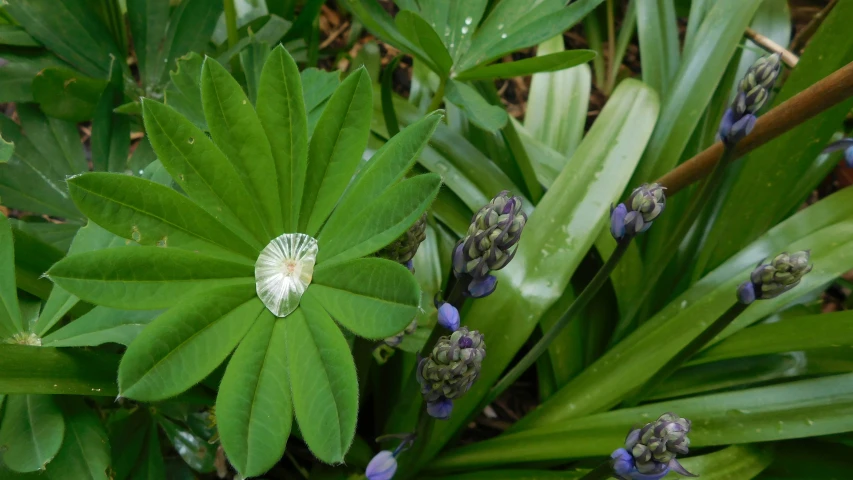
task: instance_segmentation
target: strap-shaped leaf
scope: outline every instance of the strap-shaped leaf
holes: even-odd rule
[[[49,347],[95,346],[107,343],[118,343],[126,346],[158,315],[159,311],[144,311],[120,310],[104,307],[96,307],[91,311],[42,339],[42,345]]]
[[[529,75],[540,72],[551,72],[561,70],[586,63],[594,58],[596,54],[593,50],[570,50],[509,62],[476,67],[460,73],[455,78],[459,80],[478,80],[498,78],[508,78]]]
[[[246,239],[255,238],[261,246],[268,241],[261,217],[255,209],[249,192],[240,180],[240,176],[221,150],[196,126],[172,108],[143,98],[143,117],[148,138],[159,159],[172,177],[193,200],[224,224]]]
[[[305,296],[309,296],[324,307],[334,319],[359,336],[372,339],[378,339],[391,336],[403,330],[416,315],[420,301],[420,289],[414,277],[405,267],[393,261],[377,258],[363,258],[317,270],[312,284],[306,292]]]
[[[253,265],[259,251],[244,241],[196,204],[173,189],[142,178],[121,174],[99,173],[88,173],[68,180],[69,191],[77,206],[88,218],[116,235],[146,245],[172,247],[204,253],[234,261]]]
[[[49,278],[66,290],[86,301],[115,308],[134,309],[148,309],[165,308],[176,304],[184,297],[216,286],[240,284],[254,284],[252,267],[182,250],[156,247],[136,247],[107,249],[68,256],[53,266],[48,272]]]
[[[428,56],[432,63],[431,68],[434,68],[436,73],[442,76],[448,76],[453,65],[453,60],[447,50],[441,39],[433,28],[420,16],[416,13],[408,10],[403,10],[396,15],[395,19],[395,23],[401,34],[414,44],[420,47]],[[465,31],[473,30],[474,26],[464,26]]]
[[[257,112],[271,146],[278,177],[278,185],[285,233],[296,231],[298,223],[306,175],[308,156],[308,136],[306,110],[300,73],[294,60],[283,46],[279,45],[270,54],[261,73],[258,93]]]
[[[281,206],[279,198],[277,177],[269,142],[257,114],[239,84],[225,69],[221,64],[208,57],[203,64],[201,79],[202,104],[209,129],[214,142],[227,157],[239,174],[246,189],[250,192],[256,208],[263,218],[269,241],[282,231]]]
[[[309,163],[311,167],[307,172],[299,220],[299,231],[314,237],[334,208],[350,181],[357,167],[367,143],[372,112],[372,88],[368,72],[362,67],[345,79],[329,100],[316,126],[309,145]]]
[[[0,427],[0,447],[3,451],[2,460],[9,469],[19,472],[32,472],[43,468],[58,452],[63,439],[65,424],[62,415],[51,396],[47,395],[10,395],[6,401],[2,423]]]
[[[222,380],[216,402],[217,416],[217,425],[223,447],[230,462],[246,478],[261,475],[271,468],[282,456],[290,433],[293,415],[287,367],[285,329],[286,318],[279,320],[268,311],[264,311],[238,348],[229,363]]]
[[[50,479],[108,480],[107,472],[111,461],[110,446],[106,432],[100,419],[93,409],[89,408],[83,401],[81,397],[66,397],[61,399],[60,408],[63,414],[65,422],[65,433],[61,448],[54,459],[50,463],[47,468],[47,474]]]
[[[422,214],[429,206],[437,194],[441,184],[440,176],[436,174],[425,174],[408,179],[398,183],[373,199],[361,212],[350,217],[347,222],[323,230],[318,238],[319,246],[318,263],[326,261],[341,262],[373,253],[386,246],[406,231]]]
[[[127,350],[120,364],[118,376],[120,395],[139,400],[149,401],[166,399],[183,392],[202,380],[220,364],[237,345],[264,309],[260,301],[254,294],[254,285],[213,289],[171,309],[153,321],[136,339]]]
[[[302,298],[301,306],[284,320],[287,344],[287,355],[295,414],[304,440],[317,458],[326,463],[341,463],[354,438],[358,407],[358,387],[355,366],[347,343],[340,329],[318,303],[307,295]]]
[[[377,151],[355,177],[323,229],[335,231],[355,215],[363,210],[369,204],[363,200],[376,197],[402,178],[412,167],[431,138],[443,116],[442,112],[434,112],[412,124],[393,137]]]
[[[17,295],[15,272],[14,245],[11,227],[7,218],[0,212],[0,338],[4,339],[24,330]]]

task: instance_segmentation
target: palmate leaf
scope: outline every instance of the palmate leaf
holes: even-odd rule
[[[15,276],[14,245],[11,227],[7,218],[0,212],[0,338],[5,339],[16,333],[24,331],[20,308],[17,296],[17,290]]]
[[[286,320],[279,320],[268,312],[264,312],[241,343],[229,363],[222,380],[216,402],[217,414],[217,426],[223,446],[231,464],[245,477],[261,475],[272,467],[282,456],[291,428],[292,416],[291,391],[287,368]]]
[[[108,438],[100,419],[95,411],[87,406],[80,397],[59,398],[60,406],[65,422],[65,433],[61,448],[54,459],[50,463],[47,469],[49,479],[58,479],[71,478],[83,480],[107,480],[111,457]]]
[[[165,417],[161,415],[156,415],[156,421],[178,453],[185,464],[191,467],[196,471],[206,473],[211,472],[215,469],[214,464],[216,460],[216,447],[207,442],[211,437],[203,438],[199,436],[192,430],[179,425]]]
[[[3,450],[2,460],[9,469],[19,472],[29,472],[41,469],[54,458],[60,448],[65,430],[65,424],[62,414],[50,395],[10,395],[6,400],[0,425],[0,446]]]
[[[127,350],[120,365],[118,378],[120,395],[139,400],[151,401],[165,399],[183,392],[202,380],[220,364],[237,345],[261,313],[267,313],[260,301],[254,294],[254,284],[221,288],[210,290],[171,309],[153,321],[136,339]]]
[[[95,346],[107,343],[118,343],[126,346],[160,313],[156,311],[140,311],[120,310],[104,307],[97,307],[65,326],[42,338],[42,346],[50,347]]]
[[[29,346],[0,344],[0,392],[11,394],[43,394],[110,396],[116,395],[115,378],[115,371],[118,361],[118,355],[101,352],[92,352],[76,349],[61,349]]]
[[[411,11],[404,10],[398,13],[395,18],[395,23],[400,33],[415,45],[419,46],[428,56],[431,61],[431,69],[442,76],[447,76],[451,71],[453,60],[435,30],[422,18],[417,14]],[[465,26],[465,31],[473,30],[473,28]]]

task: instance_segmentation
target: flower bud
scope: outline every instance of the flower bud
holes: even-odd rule
[[[381,451],[373,457],[366,468],[365,475],[368,480],[389,480],[393,478],[397,468],[397,463],[394,452],[386,450]]]
[[[832,143],[823,150],[822,153],[826,154],[842,150],[844,151],[844,158],[846,163],[849,168],[853,168],[853,138],[845,138]]]
[[[491,270],[498,270],[506,266],[513,258],[522,232],[527,220],[526,214],[521,210],[522,204],[519,198],[511,196],[508,191],[503,191],[484,206],[474,215],[466,235],[458,244],[454,251],[453,264],[454,273],[458,276],[466,273],[475,279],[485,278]]]
[[[737,290],[738,302],[748,305],[757,299],[772,299],[790,290],[798,285],[803,276],[810,272],[812,267],[809,263],[810,251],[801,251],[790,254],[786,253],[779,254],[768,264],[761,264],[754,269],[750,276],[750,280],[740,285]]]
[[[663,478],[672,470],[683,476],[697,476],[686,471],[676,459],[677,454],[688,454],[689,440],[687,436],[691,427],[690,421],[671,413],[666,413],[656,421],[630,431],[626,438],[624,448],[616,449],[611,456],[611,464],[615,477],[624,480],[658,480]]]
[[[481,365],[486,353],[482,334],[477,331],[469,331],[467,327],[462,326],[449,336],[440,337],[429,356],[420,360],[416,372],[418,380],[421,386],[421,392],[428,403],[446,399],[452,400],[463,396],[470,388],[479,376]]]
[[[413,272],[413,265],[412,260],[416,253],[420,245],[426,238],[427,215],[425,212],[409,229],[388,246],[376,253],[375,255],[403,264]]]
[[[453,401],[446,398],[442,398],[433,402],[427,402],[427,411],[430,416],[439,420],[446,420],[450,418],[453,408]]]
[[[417,329],[418,325],[416,317],[410,323],[404,330],[393,336],[384,339],[383,342],[386,345],[390,347],[398,347],[402,343],[405,336],[413,334]]]
[[[611,209],[611,233],[617,241],[627,237],[632,237],[649,229],[654,221],[664,210],[666,206],[665,187],[656,183],[651,184],[644,184],[633,190],[627,202]]]
[[[737,93],[729,109],[727,109],[721,121],[718,131],[718,138],[728,146],[734,145],[750,133],[756,122],[756,114],[764,105],[768,99],[771,90],[781,70],[781,57],[778,53],[758,59],[749,69],[739,84]]]
[[[457,330],[460,325],[460,316],[458,310],[452,305],[448,303],[442,303],[438,309],[438,323],[443,327],[451,331],[452,332]]]
[[[472,280],[467,289],[467,295],[473,298],[482,298],[489,295],[495,291],[497,283],[497,277],[488,274],[486,277]]]

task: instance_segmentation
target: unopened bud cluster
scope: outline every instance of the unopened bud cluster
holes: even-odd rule
[[[441,337],[428,357],[421,359],[417,368],[417,378],[421,386],[421,392],[427,404],[427,411],[434,417],[442,419],[448,418],[452,409],[452,401],[461,397],[469,390],[478,377],[486,354],[486,346],[482,334],[477,331],[471,331],[466,327],[461,327],[450,335]]]
[[[748,70],[738,86],[738,91],[732,104],[725,113],[719,128],[719,137],[727,146],[732,146],[749,134],[756,122],[756,114],[766,102],[775,82],[781,71],[781,55],[773,54],[758,59]]]
[[[737,292],[738,300],[744,304],[749,304],[758,299],[772,299],[788,291],[797,286],[802,278],[812,270],[812,265],[809,265],[810,251],[800,251],[789,254],[785,252],[778,255],[769,263],[760,265],[754,269],[750,276],[750,280],[740,285]]]
[[[677,455],[684,455],[688,453],[690,442],[688,436],[691,426],[691,422],[672,413],[665,413],[655,421],[630,431],[626,438],[624,448],[617,449],[611,456],[614,476],[622,480],[657,480],[662,478],[672,471],[684,476],[697,476],[685,470],[676,459]]]
[[[426,211],[407,231],[386,247],[376,253],[376,255],[402,264],[413,271],[413,259],[420,245],[426,238],[427,215]]]
[[[645,184],[633,190],[627,202],[622,203],[611,209],[611,234],[617,241],[626,238],[631,238],[649,229],[656,218],[664,211],[666,204],[665,187],[656,183],[650,184]]]

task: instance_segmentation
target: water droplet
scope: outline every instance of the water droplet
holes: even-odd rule
[[[688,304],[687,300],[683,300],[680,305],[681,310],[682,309],[686,308]]]
[[[473,21],[472,17],[468,16],[470,17],[466,17],[464,21],[465,25],[471,25]]]
[[[499,30],[502,30],[504,28],[504,24],[502,23],[497,26],[498,31]]]
[[[312,279],[318,250],[318,245],[315,239],[307,235],[298,234],[284,234],[272,240],[261,253],[256,263],[255,270],[256,288],[258,295],[266,307],[275,315],[279,317],[285,317],[296,309],[302,296]]]
[[[504,32],[501,36],[502,39],[506,39],[507,38],[507,34],[505,33]]]
[[[446,26],[445,29],[444,36],[449,36],[451,31],[449,26]]]
[[[244,104],[244,105],[248,103],[247,99],[243,99],[242,104]]]
[[[451,49],[454,48],[455,44],[454,43],[450,43],[450,47]]]
[[[143,175],[144,172],[141,168],[139,171],[139,175]]]
[[[468,33],[469,30],[467,26],[463,26],[461,29],[461,33],[464,35]]]
[[[809,426],[812,426],[814,424],[813,420],[812,420],[808,418],[807,417],[806,421]]]
[[[194,142],[194,138],[193,137],[189,137],[188,139],[188,143],[191,144],[195,143]]]

